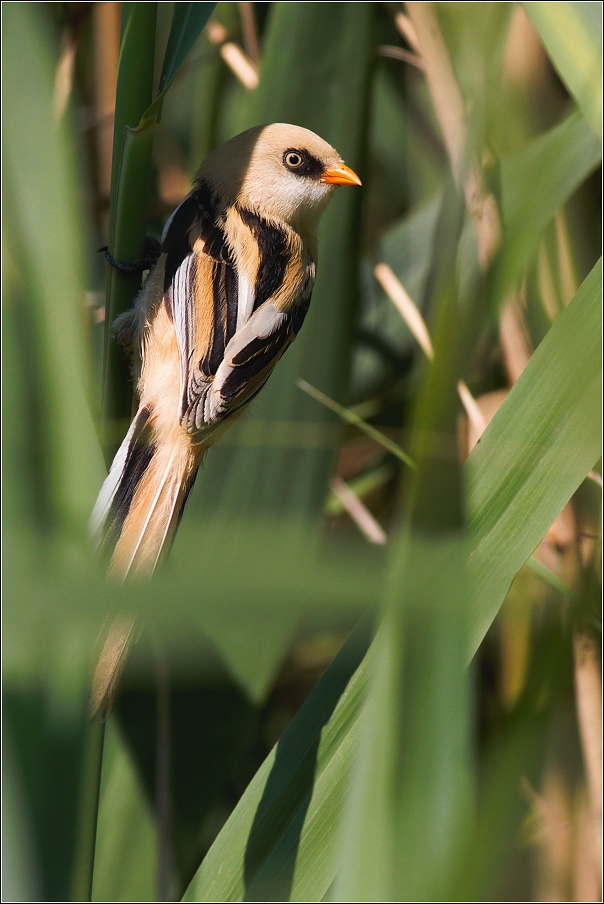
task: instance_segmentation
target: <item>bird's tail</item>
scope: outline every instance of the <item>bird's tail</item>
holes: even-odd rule
[[[101,490],[91,518],[91,530],[97,550],[109,560],[109,573],[121,581],[128,577],[149,578],[170,548],[187,498],[195,479],[204,451],[202,446],[194,445],[184,432],[178,431],[168,438],[162,437],[159,442],[150,411],[143,407],[137,413],[128,433],[116,455],[108,476]]]
[[[91,516],[91,530],[96,547],[109,564],[109,575],[122,581],[130,577],[148,579],[171,546],[185,504],[203,457],[204,447],[194,445],[185,433],[178,431],[160,441],[149,409],[141,407],[116,455]],[[134,620],[120,617],[111,625],[94,674],[91,704],[91,716],[107,716],[111,709],[113,698],[134,639]]]

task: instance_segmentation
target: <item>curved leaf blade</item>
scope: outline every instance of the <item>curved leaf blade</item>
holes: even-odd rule
[[[575,111],[553,128],[529,142],[516,152],[504,158],[501,163],[501,209],[506,239],[496,271],[496,300],[500,300],[535,258],[543,230],[601,161],[602,153],[601,143],[595,138],[584,117],[579,111]]]
[[[347,642],[251,782],[230,819],[210,850],[185,893],[183,901],[291,900],[300,901],[320,900],[333,878],[333,864],[336,852],[338,819],[357,743],[353,730],[358,721],[367,683],[368,669],[359,666],[368,646],[366,627],[361,624]]]
[[[335,196],[321,223],[319,235],[320,257],[312,303],[301,332],[275,370],[258,400],[228,434],[223,445],[208,456],[203,473],[191,495],[173,551],[175,558],[196,516],[224,526],[225,540],[217,546],[216,556],[226,555],[222,571],[230,571],[232,561],[246,558],[253,539],[248,523],[276,522],[283,538],[289,537],[287,557],[299,560],[307,543],[316,541],[340,433],[335,416],[299,391],[295,380],[307,377],[331,398],[340,399],[346,380],[351,329],[357,297],[356,261],[359,239],[361,190],[344,188]],[[334,145],[353,168],[362,165],[367,139],[367,101],[374,43],[372,4],[274,3],[265,29],[259,86],[231,125],[233,134],[261,122],[291,122],[311,129]],[[245,690],[261,697],[290,641],[299,617],[292,605],[283,606],[278,596],[280,609],[272,624],[271,658],[264,630],[249,631],[246,638],[249,661],[256,674],[246,670]],[[230,640],[220,640],[224,630],[213,635],[231,669],[242,679]],[[261,557],[267,574],[275,572],[276,557]]]
[[[474,652],[496,614],[512,580],[599,456],[601,263],[596,266],[538,348],[518,383],[489,426],[468,461],[470,536],[470,573],[479,590],[475,600],[467,650]],[[278,858],[285,848],[292,857],[292,839],[297,843],[294,877],[289,896],[278,899],[296,901],[322,900],[336,875],[335,859],[345,788],[359,746],[362,705],[371,668],[372,655],[365,656],[351,680],[339,681],[341,698],[326,724],[320,721],[322,695],[333,694],[341,664],[336,658],[286,732],[288,753],[279,764],[279,794],[269,816],[274,833],[261,861],[256,851],[256,875],[278,874],[284,862]],[[279,744],[257,773],[199,869],[183,899],[187,901],[254,900],[245,878],[246,854],[258,808],[276,766]],[[318,762],[329,755],[329,768],[317,772],[315,782],[301,802],[298,787],[308,781],[308,764],[302,761],[298,750],[320,734]],[[532,492],[539,502],[532,504]]]
[[[524,2],[523,5],[545,46],[551,60],[561,78],[581,109],[595,134],[602,140],[602,4],[598,2],[565,2],[556,3],[534,2]]]
[[[9,449],[15,439],[26,456],[33,447],[43,450],[44,466],[37,489],[36,516],[46,507],[50,522],[80,539],[104,471],[86,394],[87,352],[83,302],[84,273],[83,256],[84,229],[76,202],[78,195],[73,148],[68,132],[55,126],[52,116],[52,54],[45,37],[49,27],[45,16],[29,4],[17,4],[4,10],[3,116],[6,133],[3,147],[5,223],[4,238],[11,266],[5,268],[5,309],[9,330],[21,322],[16,367],[28,362],[22,373],[11,369],[12,393],[27,391],[15,402],[22,410],[5,426]],[[39,408],[32,417],[32,399],[36,401]],[[31,472],[22,480],[32,483]]]
[[[158,95],[163,94],[169,86],[214,10],[216,3],[210,2],[193,2],[183,3],[179,2],[174,4],[173,19],[164,58],[159,84]]]
[[[541,540],[557,516],[601,456],[601,334],[602,266],[601,259],[583,283],[572,301],[556,320],[468,459],[468,498],[473,552],[469,560],[477,585],[470,630],[470,655],[474,654],[495,616],[514,577]]]

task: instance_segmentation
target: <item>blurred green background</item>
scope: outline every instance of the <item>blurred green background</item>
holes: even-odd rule
[[[292,900],[600,900],[601,821],[601,461],[600,457],[602,12],[600,3],[21,3],[3,4],[4,698],[4,900]],[[192,493],[169,562],[149,586],[110,586],[91,555],[86,524],[112,453],[127,428],[132,399],[128,368],[107,327],[132,302],[139,285],[110,273],[97,249],[107,243],[116,258],[139,257],[145,234],[158,236],[206,153],[246,127],[273,120],[313,128],[363,179],[363,190],[340,190],[321,223],[317,283],[304,329],[248,412],[210,453]],[[86,723],[89,681],[105,622],[118,612],[137,613],[141,628],[114,711],[103,731]]]

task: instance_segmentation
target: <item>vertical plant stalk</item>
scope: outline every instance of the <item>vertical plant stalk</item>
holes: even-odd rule
[[[158,641],[155,650],[157,685],[157,766],[156,787],[158,834],[157,882],[158,901],[172,901],[171,893],[174,867],[172,826],[173,822],[171,778],[171,763],[170,740],[171,735],[169,674],[167,661]]]
[[[153,78],[157,3],[129,3],[123,5],[113,148],[109,233],[109,251],[115,259],[131,261],[142,257],[146,232],[146,217],[151,171],[153,138],[160,118],[165,95],[177,72],[214,8],[214,3],[179,3],[174,6],[172,24],[156,98],[153,101]],[[124,434],[131,416],[132,396],[128,363],[124,354],[111,337],[111,326],[115,318],[129,308],[140,288],[141,282],[139,275],[128,276],[111,268],[108,278],[102,408],[106,457],[110,462]]]
[[[447,49],[440,30],[436,12],[432,3],[407,2],[406,7],[410,22],[413,28],[416,49],[424,64],[427,81],[435,111],[456,182],[460,184],[464,175],[466,160],[466,121],[462,96],[456,80]]]
[[[67,22],[62,39],[61,54],[55,76],[53,99],[53,111],[55,123],[59,123],[68,105],[73,86],[73,77],[79,33],[79,22]]]
[[[391,542],[392,555],[386,589],[383,621],[375,641],[376,666],[365,711],[363,737],[345,821],[340,868],[335,900],[442,900],[457,852],[460,824],[472,810],[469,758],[469,682],[462,652],[468,588],[464,491],[456,438],[459,376],[479,324],[482,296],[477,285],[464,312],[460,310],[455,264],[465,214],[463,197],[450,178],[437,228],[430,290],[436,312],[433,355],[420,389],[413,425],[412,449],[417,471],[406,488],[399,530]],[[425,343],[428,333],[419,329]],[[438,832],[438,844],[431,843]]]
[[[214,8],[215,3],[181,3],[174,6],[171,29],[162,68],[157,96],[153,101],[153,82],[157,4],[150,2],[138,3],[123,3],[113,146],[109,232],[109,250],[114,259],[131,261],[142,257],[146,230],[146,216],[151,170],[153,138],[160,118],[165,95],[177,72]],[[105,453],[108,463],[112,460],[130,419],[132,400],[128,361],[111,336],[111,326],[115,318],[125,311],[135,299],[141,284],[140,276],[127,276],[112,267],[109,273],[107,295],[102,409]],[[92,699],[109,713],[130,645],[134,620],[128,617],[114,619],[99,660],[107,691],[93,687]]]
[[[242,33],[245,49],[250,59],[255,66],[259,66],[260,52],[257,26],[253,2],[239,2],[238,4],[241,21]]]
[[[594,862],[593,849],[593,831],[591,806],[585,789],[583,788],[579,794],[579,800],[575,813],[575,827],[572,862],[572,884],[574,901],[598,901],[601,896],[600,871],[600,863]]]
[[[378,263],[374,269],[374,275],[403,318],[412,334],[430,361],[433,359],[434,353],[431,339],[425,322],[417,306],[412,300],[405,289],[389,266],[383,263]],[[458,394],[473,428],[479,433],[483,432],[486,426],[486,422],[478,405],[464,381],[460,380],[457,386]]]
[[[88,725],[85,746],[84,763],[76,846],[74,861],[71,901],[91,901],[93,878],[101,777],[105,723],[98,721]]]
[[[148,188],[151,170],[151,142],[145,142],[136,166],[123,167],[124,151],[130,125],[136,125],[152,100],[157,3],[123,3],[113,147],[109,233],[109,249],[114,258],[131,260],[140,256],[144,245]],[[126,277],[111,267],[107,283],[102,411],[103,418],[104,450],[110,461],[113,456],[116,433],[114,422],[120,417],[128,417],[131,405],[129,366],[123,354],[111,336],[111,325],[116,316],[128,308],[139,290],[140,278]],[[103,757],[104,723],[99,721],[89,725],[82,797],[82,812],[74,872],[73,901],[91,900],[98,808]]]
[[[157,3],[123,3],[114,130],[108,247],[111,254],[116,260],[134,260],[142,257],[146,230],[146,215],[151,169],[151,155],[155,121],[139,126],[142,117],[152,103]],[[138,275],[131,276],[109,268],[107,289],[102,412],[105,454],[110,462],[121,438],[120,420],[125,422],[131,415],[132,393],[128,360],[111,335],[111,326],[117,316],[129,308],[140,288],[141,282]],[[138,132],[139,140],[133,141],[133,134]]]
[[[105,240],[108,236],[109,216],[109,203],[111,191],[111,169],[114,134],[114,122],[117,87],[117,74],[119,61],[120,27],[120,4],[114,2],[96,3],[93,10],[95,51],[95,92],[97,125],[96,129],[98,162],[98,187],[101,210],[101,231]]]
[[[594,855],[599,858],[600,883],[602,881],[601,864],[602,832],[602,682],[597,646],[591,636],[586,633],[578,631],[574,634],[573,643],[575,670],[575,689],[578,723],[590,801],[593,830]]]
[[[429,2],[408,2],[406,6],[415,39],[415,47],[422,60],[436,116],[440,126],[456,183],[463,186],[466,204],[475,226],[478,242],[478,255],[482,268],[486,269],[493,259],[501,240],[501,226],[496,202],[492,194],[487,190],[478,161],[469,158],[468,145],[468,130],[463,99],[440,28],[434,4]]]

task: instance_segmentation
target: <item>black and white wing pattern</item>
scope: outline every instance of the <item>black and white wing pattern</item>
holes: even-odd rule
[[[301,288],[289,306],[275,305],[273,298],[283,285],[287,268],[286,237],[283,231],[248,211],[238,211],[258,247],[258,264],[255,284],[251,287],[238,266],[236,256],[227,239],[224,213],[206,186],[201,185],[182,202],[168,222],[164,231],[162,250],[166,255],[164,286],[164,302],[175,329],[180,360],[181,382],[180,422],[187,432],[203,436],[250,401],[261,389],[281,356],[298,333],[309,307],[314,281],[314,263],[308,258]],[[208,334],[200,344],[198,334],[198,304],[211,305],[206,316],[212,321]],[[200,298],[199,270],[206,275],[204,297]],[[186,242],[178,244],[170,239],[173,234],[186,237]]]
[[[191,433],[226,419],[248,403],[260,390],[270,375],[279,359],[293,340],[303,320],[310,301],[309,297],[304,301],[300,302],[295,313],[279,311],[271,301],[267,301],[257,310],[243,327],[237,331],[227,346],[224,357],[212,381],[201,385],[202,389],[189,408],[182,425]]]

